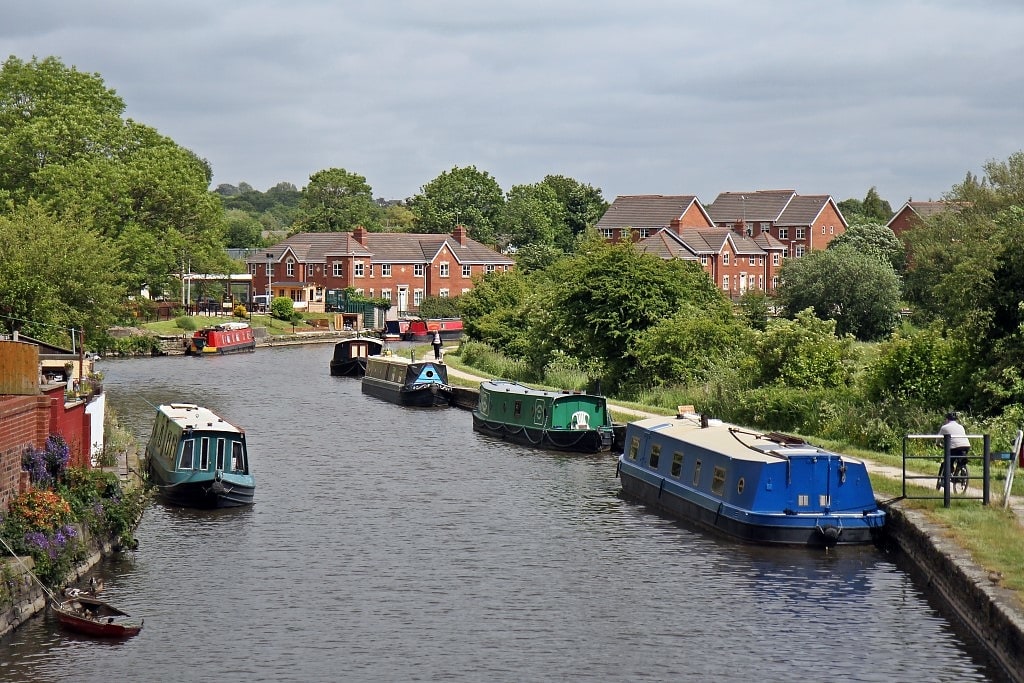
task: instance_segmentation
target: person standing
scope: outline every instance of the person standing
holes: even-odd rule
[[[967,437],[965,429],[958,421],[958,415],[955,411],[946,414],[946,421],[940,428],[938,434],[944,437],[947,433],[950,437],[950,456],[951,469],[953,473],[957,472],[962,465],[966,465],[967,457],[970,447],[970,441]],[[939,478],[936,488],[942,489],[945,471],[945,460],[940,467]]]
[[[439,330],[435,330],[433,334],[432,341],[432,345],[434,350],[434,354],[435,360],[441,361],[442,357],[441,351],[442,345],[441,337]]]

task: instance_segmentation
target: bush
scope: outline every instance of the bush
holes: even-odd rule
[[[270,309],[272,316],[278,319],[287,321],[290,320],[295,311],[292,299],[288,297],[276,297],[271,301]]]
[[[234,307],[233,312],[234,317],[242,319],[248,318],[248,312],[244,304],[239,304]]]
[[[181,329],[187,331],[194,331],[198,328],[198,324],[191,316],[184,315],[176,318],[175,321],[176,326]]]

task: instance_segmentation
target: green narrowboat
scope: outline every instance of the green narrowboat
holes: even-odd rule
[[[479,433],[526,445],[545,449],[585,453],[594,453],[611,450],[615,439],[615,432],[605,397],[580,392],[536,390],[513,381],[491,380],[480,383],[478,404],[473,413],[473,429]]]

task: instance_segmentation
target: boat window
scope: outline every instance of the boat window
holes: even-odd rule
[[[657,469],[660,458],[661,444],[653,444],[649,456],[649,466],[653,469]]]
[[[743,477],[739,477],[737,484],[737,493],[742,494],[744,490],[745,486],[745,480]]]
[[[822,507],[830,507],[830,496],[826,494],[819,494],[819,505]]]
[[[182,442],[182,449],[178,469],[193,469],[193,463],[194,439],[187,439]]]
[[[798,507],[807,507],[809,504],[809,495],[805,494],[799,494],[798,497]]]
[[[673,452],[673,458],[671,468],[671,476],[678,478],[681,474],[683,458],[683,454],[680,452]]]
[[[718,495],[723,495],[724,487],[726,476],[726,472],[724,467],[714,467],[712,486],[711,489],[713,494]]]
[[[225,456],[225,440],[221,438],[217,440],[216,469],[220,470],[224,470]]]
[[[635,461],[637,457],[639,449],[640,441],[639,437],[633,437],[630,444],[629,455],[628,454],[629,459]]]
[[[697,460],[695,464],[694,475],[693,474],[692,485],[695,487],[699,486],[701,471],[702,464],[700,460]]]
[[[199,470],[206,471],[209,467],[209,437],[202,437],[200,444],[200,451],[199,455],[200,457]]]
[[[231,446],[232,452],[232,470],[238,472],[245,472],[244,451],[241,442],[232,442]]]
[[[513,416],[517,417],[521,416],[521,407],[522,409],[521,401],[517,400],[514,403],[514,407]]]

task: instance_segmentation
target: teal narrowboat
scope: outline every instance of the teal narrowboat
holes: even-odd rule
[[[448,384],[447,367],[440,361],[417,360],[396,355],[385,354],[370,356],[366,359],[366,368],[362,380],[361,389],[363,393],[400,405],[418,407],[449,406],[451,399],[451,389]]]
[[[586,453],[594,453],[610,450],[615,440],[615,432],[604,396],[571,391],[550,391],[534,389],[513,381],[492,380],[480,383],[478,403],[473,412],[473,429],[480,433],[522,444],[547,449]]]
[[[158,407],[146,453],[147,470],[161,497],[169,503],[186,507],[205,508],[223,508],[252,504],[256,484],[250,470],[244,431],[222,419],[209,409],[192,404],[172,403]]]

